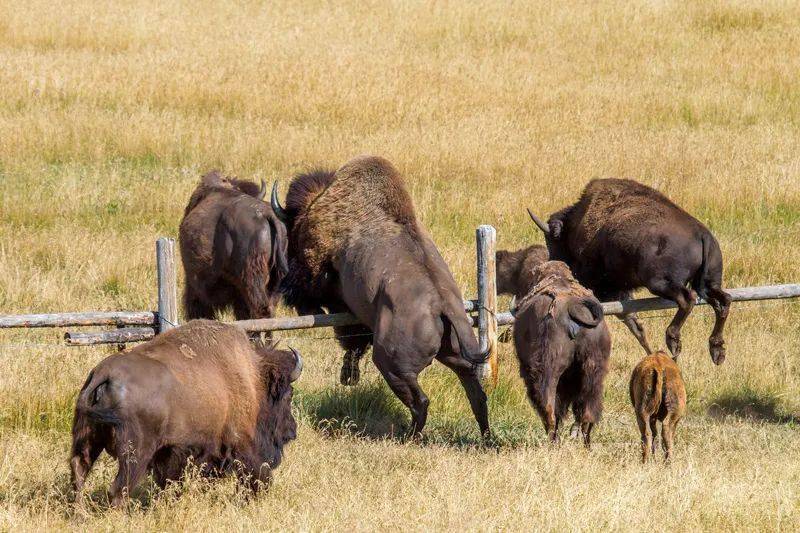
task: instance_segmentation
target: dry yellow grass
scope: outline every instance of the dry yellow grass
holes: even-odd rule
[[[335,166],[364,151],[384,155],[405,173],[418,211],[467,294],[474,292],[474,228],[482,222],[497,226],[501,247],[515,247],[541,239],[523,214],[526,205],[544,214],[574,199],[588,179],[599,176],[629,176],[660,188],[710,226],[723,245],[728,286],[800,281],[800,5],[793,1],[492,3],[428,2],[174,2],[0,2],[0,309],[3,313],[87,309],[141,309],[155,306],[153,242],[159,235],[174,235],[186,200],[200,173],[214,166],[244,177],[288,178],[296,170],[320,165]],[[685,328],[682,367],[689,395],[689,417],[679,426],[674,464],[639,465],[637,432],[627,399],[626,380],[641,351],[624,328],[612,320],[614,346],[603,420],[590,453],[569,441],[557,449],[544,445],[541,425],[525,399],[512,351],[503,345],[501,385],[490,394],[491,421],[503,445],[498,453],[477,449],[477,430],[459,386],[448,372],[434,366],[423,374],[423,386],[431,395],[431,414],[424,444],[404,444],[388,435],[408,417],[369,363],[361,386],[348,390],[337,385],[340,351],[323,329],[291,335],[308,362],[296,396],[300,430],[270,492],[247,502],[230,483],[200,483],[160,494],[145,486],[130,514],[96,508],[73,511],[66,499],[68,434],[74,397],[90,367],[110,352],[106,349],[65,350],[56,332],[0,332],[0,530],[83,529],[513,529],[800,529],[800,452],[797,419],[800,408],[800,339],[797,304],[737,304],[729,319],[728,360],[714,369],[706,351],[711,313],[698,307]],[[90,490],[101,491],[114,471],[106,460],[92,478]],[[661,313],[645,323],[657,346],[669,318]]]

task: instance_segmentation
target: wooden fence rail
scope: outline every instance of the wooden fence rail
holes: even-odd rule
[[[65,341],[68,346],[85,346],[99,344],[120,344],[149,340],[158,333],[178,325],[176,273],[174,258],[174,240],[160,237],[156,246],[158,281],[158,311],[79,312],[17,315],[0,315],[0,328],[29,328],[95,326],[116,326],[117,329],[95,332],[66,332]],[[514,324],[513,312],[498,312],[497,305],[495,252],[496,234],[494,227],[484,225],[477,228],[476,235],[478,300],[464,300],[464,306],[478,329],[481,348],[490,352],[489,362],[481,369],[483,376],[497,379],[497,326]],[[235,323],[250,333],[352,325],[360,323],[351,313],[325,314],[236,321]],[[800,283],[726,289],[734,302],[795,298],[800,298]],[[641,299],[602,303],[606,315],[623,315],[629,313],[677,308],[674,302],[660,298],[645,298]],[[698,298],[697,305],[706,305],[706,301]]]

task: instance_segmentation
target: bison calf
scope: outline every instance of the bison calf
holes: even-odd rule
[[[636,415],[642,441],[642,461],[646,462],[655,450],[655,442],[657,438],[657,421],[662,421],[662,445],[665,455],[665,459],[669,460],[672,451],[674,434],[677,424],[685,413],[686,403],[686,392],[681,373],[676,363],[661,350],[642,359],[633,370],[630,382],[630,396]]]
[[[291,412],[292,381],[299,377],[303,362],[297,352],[252,347],[245,332],[238,327],[205,320],[197,320],[169,331],[127,352],[107,357],[91,371],[77,399],[72,431],[73,437],[71,468],[73,486],[79,500],[86,476],[103,449],[118,461],[119,469],[110,489],[112,504],[118,506],[148,471],[152,471],[156,482],[163,487],[167,481],[180,479],[189,459],[201,466],[204,475],[222,475],[231,471],[250,482],[254,491],[260,482],[268,482],[271,470],[280,464],[284,445],[295,438],[296,424]]]
[[[558,261],[547,261],[532,269],[527,293],[517,304],[514,331],[514,342],[520,365],[520,374],[525,383],[529,398],[543,421],[549,437],[554,442],[558,440],[558,428],[568,409],[572,406],[576,425],[580,425],[585,445],[589,447],[592,428],[600,418],[602,407],[603,382],[608,370],[611,342],[608,329],[603,318],[602,306],[590,291],[578,284],[565,263]]]

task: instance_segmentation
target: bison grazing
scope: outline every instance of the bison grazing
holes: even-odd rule
[[[547,261],[533,268],[527,294],[517,302],[515,313],[514,342],[520,365],[520,374],[525,383],[529,398],[542,419],[549,438],[554,442],[558,440],[558,428],[568,409],[572,406],[576,425],[580,426],[585,445],[589,447],[592,428],[599,420],[602,409],[603,383],[607,373],[611,346],[610,334],[603,318],[602,306],[592,293],[578,284],[565,263],[558,261]]]
[[[658,296],[675,301],[679,309],[666,331],[666,344],[676,359],[681,350],[680,329],[694,306],[698,294],[709,302],[715,311],[716,319],[709,341],[711,357],[715,364],[721,364],[725,357],[723,331],[731,300],[730,296],[721,289],[722,256],[718,242],[705,226],[656,190],[631,180],[611,179],[597,179],[588,184],[577,203],[553,214],[546,225],[529,211],[530,216],[544,233],[551,259],[564,261],[570,266],[579,282],[590,288],[602,301],[629,299],[632,290],[643,286]],[[623,320],[647,352],[651,353],[643,328],[635,314],[629,314]]]
[[[685,412],[686,404],[686,392],[681,373],[676,363],[663,352],[657,352],[642,359],[633,370],[630,382],[630,398],[635,411],[642,440],[642,461],[646,462],[654,451],[657,438],[656,421],[662,421],[662,444],[666,461],[670,458],[673,446],[673,439],[676,427]]]
[[[284,445],[295,438],[296,426],[291,410],[292,382],[299,376],[303,361],[296,352],[252,347],[245,332],[238,327],[205,320],[197,320],[169,331],[127,352],[107,357],[91,371],[77,399],[72,431],[73,437],[71,464],[73,486],[79,499],[86,476],[103,449],[119,461],[119,468],[110,490],[111,503],[118,505],[138,483],[147,471],[152,471],[157,483],[163,487],[167,481],[180,479],[190,457],[208,475],[221,475],[231,471],[249,480],[253,489],[270,478],[270,471],[280,463]]]
[[[216,311],[232,306],[237,319],[271,317],[279,296],[277,288],[287,270],[286,253],[287,240],[285,227],[263,200],[266,190],[262,181],[261,191],[255,183],[222,177],[215,171],[204,176],[192,195],[180,225],[179,240],[186,281],[184,296],[186,318],[213,318]]]
[[[283,288],[287,302],[302,313],[328,311],[351,311],[365,326],[337,330],[348,353],[342,375],[345,381],[351,377],[350,371],[371,341],[374,345],[373,360],[392,390],[412,412],[411,433],[419,433],[425,425],[429,400],[418,384],[418,374],[436,358],[457,374],[465,390],[483,436],[489,433],[486,398],[473,366],[484,361],[489,353],[482,353],[476,340],[457,285],[429,235],[415,217],[412,203],[400,175],[387,160],[376,157],[362,156],[352,160],[335,172],[316,172],[296,177],[291,183],[284,211],[273,188],[272,208],[285,222],[289,231],[289,274],[284,280]]]

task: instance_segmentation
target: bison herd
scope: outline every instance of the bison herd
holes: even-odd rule
[[[113,504],[119,504],[148,471],[159,485],[180,479],[190,460],[208,477],[234,473],[256,491],[280,462],[284,445],[295,438],[296,425],[291,410],[292,383],[303,369],[300,353],[252,342],[241,328],[213,321],[217,312],[230,306],[237,319],[271,317],[280,298],[301,314],[349,311],[362,323],[335,329],[345,355],[339,380],[348,386],[359,382],[359,361],[372,344],[372,361],[411,414],[410,435],[418,435],[425,427],[429,401],[417,377],[435,358],[458,375],[484,440],[491,441],[486,397],[475,368],[489,356],[476,339],[457,284],[426,229],[418,220],[401,175],[386,159],[361,155],[335,171],[320,170],[295,176],[282,206],[275,183],[269,203],[265,202],[267,186],[208,173],[189,199],[180,228],[180,247],[185,273],[184,310],[188,323],[125,352],[108,357],[91,371],[76,401],[71,466],[73,485],[78,496],[93,462],[104,449],[120,466],[109,492]],[[719,365],[726,357],[722,334],[731,299],[721,288],[722,259],[718,242],[706,227],[657,191],[630,180],[591,180],[577,203],[551,215],[546,224],[529,211],[548,244],[497,253],[498,292],[514,295],[514,344],[527,393],[551,440],[558,441],[560,424],[571,407],[576,435],[579,431],[587,448],[602,411],[603,383],[609,367],[611,340],[600,301],[629,298],[632,290],[642,287],[676,302],[679,310],[666,331],[666,345],[676,360],[681,350],[680,331],[699,294],[713,306],[717,318],[709,341],[712,360]],[[630,392],[642,436],[642,451],[645,461],[654,449],[655,421],[661,421],[665,454],[671,454],[674,429],[685,408],[685,392],[678,365],[662,352],[653,353],[638,318],[632,313],[622,318],[648,354],[632,372]]]

